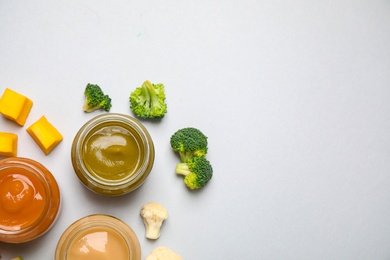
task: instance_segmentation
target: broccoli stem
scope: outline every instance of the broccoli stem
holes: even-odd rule
[[[191,151],[187,151],[189,152],[179,152],[180,158],[182,163],[186,163],[188,160],[193,158],[193,152]]]
[[[150,100],[149,105],[150,108],[156,105],[158,105],[158,101],[156,93],[153,87],[151,82],[146,80],[142,86],[144,89],[146,93],[146,100]]]
[[[90,106],[89,100],[87,99],[86,99],[83,105],[83,110],[87,112],[91,112],[96,110],[100,108],[99,105],[95,106]]]
[[[176,173],[179,174],[186,176],[191,173],[191,170],[189,168],[187,163],[178,163],[176,166]]]
[[[153,86],[152,85],[151,83],[149,88],[150,90],[150,100],[151,102],[150,107],[152,108],[159,109],[161,106],[159,99],[155,90]]]

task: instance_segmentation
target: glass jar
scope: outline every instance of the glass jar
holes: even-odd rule
[[[127,115],[115,113],[108,113],[99,115],[85,123],[77,133],[73,141],[71,152],[72,163],[76,174],[82,183],[89,189],[100,194],[113,196],[126,194],[136,189],[142,185],[148,176],[153,166],[155,153],[152,139],[146,128],[136,119]]]
[[[97,259],[134,260],[141,260],[141,250],[138,238],[132,228],[118,218],[109,215],[95,214],[79,219],[68,227],[62,235],[58,242],[55,253],[55,260],[74,260]]]
[[[47,168],[38,162],[27,158],[16,158],[13,157],[0,160],[0,241],[8,243],[22,243],[30,241],[46,233],[52,226],[55,222],[59,214],[61,201],[59,187],[54,177]]]

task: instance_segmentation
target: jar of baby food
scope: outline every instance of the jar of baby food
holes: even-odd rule
[[[13,157],[0,160],[0,241],[8,243],[21,243],[30,241],[46,233],[53,225],[59,214],[61,201],[59,187],[54,177],[47,168],[38,162],[31,159]]]
[[[138,238],[132,228],[118,218],[108,215],[97,214],[84,217],[78,220],[69,226],[62,235],[58,242],[55,254],[55,260],[72,260],[103,259],[128,260],[141,260],[141,250]]]
[[[72,163],[76,174],[80,180],[86,187],[95,192],[100,194],[113,196],[126,194],[136,189],[143,184],[152,169],[154,161],[154,145],[151,136],[145,127],[136,119],[127,115],[115,113],[108,113],[96,116],[83,125],[77,133],[73,141],[71,152]]]

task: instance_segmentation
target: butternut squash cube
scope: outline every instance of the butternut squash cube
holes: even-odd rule
[[[0,156],[15,157],[17,154],[17,145],[18,137],[16,134],[4,132],[0,132]]]
[[[42,116],[41,118],[26,129],[26,130],[47,156],[61,141],[62,141],[63,137],[59,131],[47,120],[45,116]]]
[[[15,122],[21,126],[24,126],[33,104],[33,102],[28,98],[8,88],[6,88],[0,100],[0,113],[5,117]]]

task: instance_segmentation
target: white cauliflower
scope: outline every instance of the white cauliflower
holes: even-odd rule
[[[147,260],[182,260],[183,258],[179,255],[173,251],[165,247],[161,246],[156,248],[144,259]]]
[[[168,217],[168,211],[162,205],[155,202],[151,202],[147,203],[142,206],[140,215],[142,216],[144,224],[145,224],[146,232],[146,237],[150,239],[155,239],[159,238],[160,234],[160,231],[163,221],[167,219]]]

